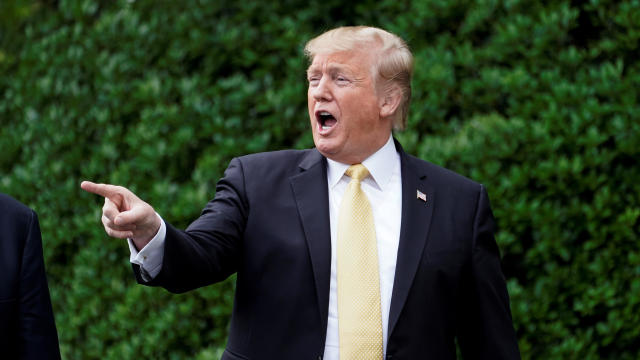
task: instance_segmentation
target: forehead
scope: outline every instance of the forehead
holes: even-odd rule
[[[353,50],[344,51],[315,54],[311,64],[308,69],[308,71],[322,71],[334,69],[344,69],[358,72],[371,70],[373,65],[373,55],[369,52]]]

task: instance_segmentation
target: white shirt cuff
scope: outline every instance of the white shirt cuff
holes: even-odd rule
[[[144,281],[149,281],[156,277],[160,271],[162,267],[164,252],[164,245],[166,234],[166,225],[163,219],[156,212],[156,215],[161,219],[161,225],[157,233],[144,248],[138,251],[130,238],[128,241],[130,252],[130,262],[140,266],[141,274]]]

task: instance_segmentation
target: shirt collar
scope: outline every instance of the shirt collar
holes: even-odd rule
[[[380,189],[384,191],[392,176],[395,165],[399,165],[399,156],[395,147],[392,135],[390,135],[386,144],[361,163],[368,169],[373,180]],[[327,158],[328,165],[327,174],[330,188],[333,188],[343,176],[350,164],[344,164]]]

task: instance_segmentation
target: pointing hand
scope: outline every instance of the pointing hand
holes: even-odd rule
[[[101,219],[107,234],[112,237],[119,238],[131,238],[138,249],[141,250],[157,233],[161,225],[161,221],[151,206],[139,198],[132,192],[125,187],[106,184],[98,184],[88,181],[81,182],[81,188],[86,191],[105,197],[105,203],[102,209],[103,213]]]

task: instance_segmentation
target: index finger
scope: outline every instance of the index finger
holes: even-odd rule
[[[83,181],[80,186],[84,190],[104,197],[113,200],[117,196],[121,196],[123,195],[120,187],[108,184],[100,184],[94,183],[90,181]]]

